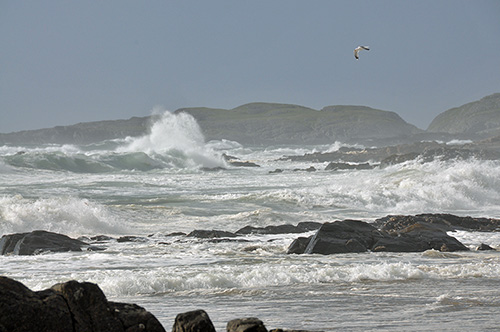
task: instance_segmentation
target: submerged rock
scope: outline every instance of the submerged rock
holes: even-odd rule
[[[136,305],[130,304],[108,302],[100,288],[95,284],[84,282],[71,281],[55,285],[51,288],[38,292],[34,292],[15,280],[5,277],[0,277],[0,331],[39,331],[64,332],[68,331],[109,332],[144,331],[163,332],[165,330],[154,316],[143,308]]]
[[[29,233],[20,233],[5,235],[0,239],[0,254],[3,255],[11,254],[18,255],[31,255],[49,252],[57,252],[80,251],[89,245],[82,241],[68,237],[69,236],[46,231],[37,230]]]

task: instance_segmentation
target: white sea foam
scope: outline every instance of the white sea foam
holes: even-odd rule
[[[174,165],[196,166],[211,167],[224,166],[224,162],[221,156],[219,155],[205,143],[203,134],[196,120],[190,115],[186,113],[179,113],[175,114],[168,111],[165,111],[159,120],[154,123],[150,129],[150,133],[139,138],[133,138],[129,144],[123,147],[118,148],[117,151],[121,153],[126,152],[143,152],[149,155],[159,155],[170,159]]]
[[[110,214],[104,206],[85,199],[81,199],[69,197],[59,197],[40,199],[28,199],[17,195],[0,197],[0,229],[2,234],[6,234],[16,232],[29,232],[35,230],[46,230],[76,236],[84,234],[94,235],[97,234],[118,234],[123,233],[124,229],[120,226],[118,221]]]

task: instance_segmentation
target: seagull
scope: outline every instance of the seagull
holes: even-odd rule
[[[356,59],[357,61],[359,58],[358,53],[362,50],[369,50],[369,47],[367,46],[358,46],[358,47],[354,49],[354,56]]]

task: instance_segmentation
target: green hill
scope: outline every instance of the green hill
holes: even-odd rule
[[[207,140],[220,139],[234,140],[246,144],[328,144],[337,140],[347,142],[362,142],[369,140],[408,138],[423,131],[406,122],[395,113],[370,108],[363,106],[327,106],[320,111],[298,105],[267,103],[250,103],[228,110],[199,107],[195,108],[185,108],[175,111],[189,113],[196,119]],[[125,120],[90,122],[67,126],[5,134],[0,134],[0,144],[61,143],[84,144],[129,136],[138,136],[146,134],[152,121],[150,116]]]
[[[187,112],[196,118],[205,135],[207,140],[224,138],[244,143],[261,144],[275,144],[328,143],[338,140],[346,141],[403,137],[424,132],[400,118],[396,113],[378,110],[362,106],[333,106],[325,107],[320,111],[298,105],[267,103],[250,103],[230,110],[199,108],[184,108],[176,112]]]
[[[496,93],[485,97],[480,100],[476,101],[454,108],[448,110],[440,114],[432,121],[427,130],[429,132],[440,132],[452,134],[463,134],[483,136],[494,136],[500,134],[500,93]]]

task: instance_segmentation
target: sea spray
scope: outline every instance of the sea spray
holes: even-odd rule
[[[121,153],[128,152],[143,152],[151,156],[156,156],[175,167],[194,167],[199,166],[211,168],[224,166],[224,159],[206,144],[204,136],[197,122],[190,114],[184,113],[173,113],[166,110],[161,116],[151,127],[149,134],[141,137],[132,139],[126,146],[118,148],[117,152]]]
[[[85,234],[91,235],[100,234],[122,234],[124,229],[116,218],[110,214],[107,208],[100,204],[84,199],[69,197],[55,197],[35,199],[31,199],[25,198],[20,195],[12,196],[0,196],[0,234],[5,234],[19,232],[27,232],[35,230],[44,230],[61,233],[72,236],[77,236]]]

